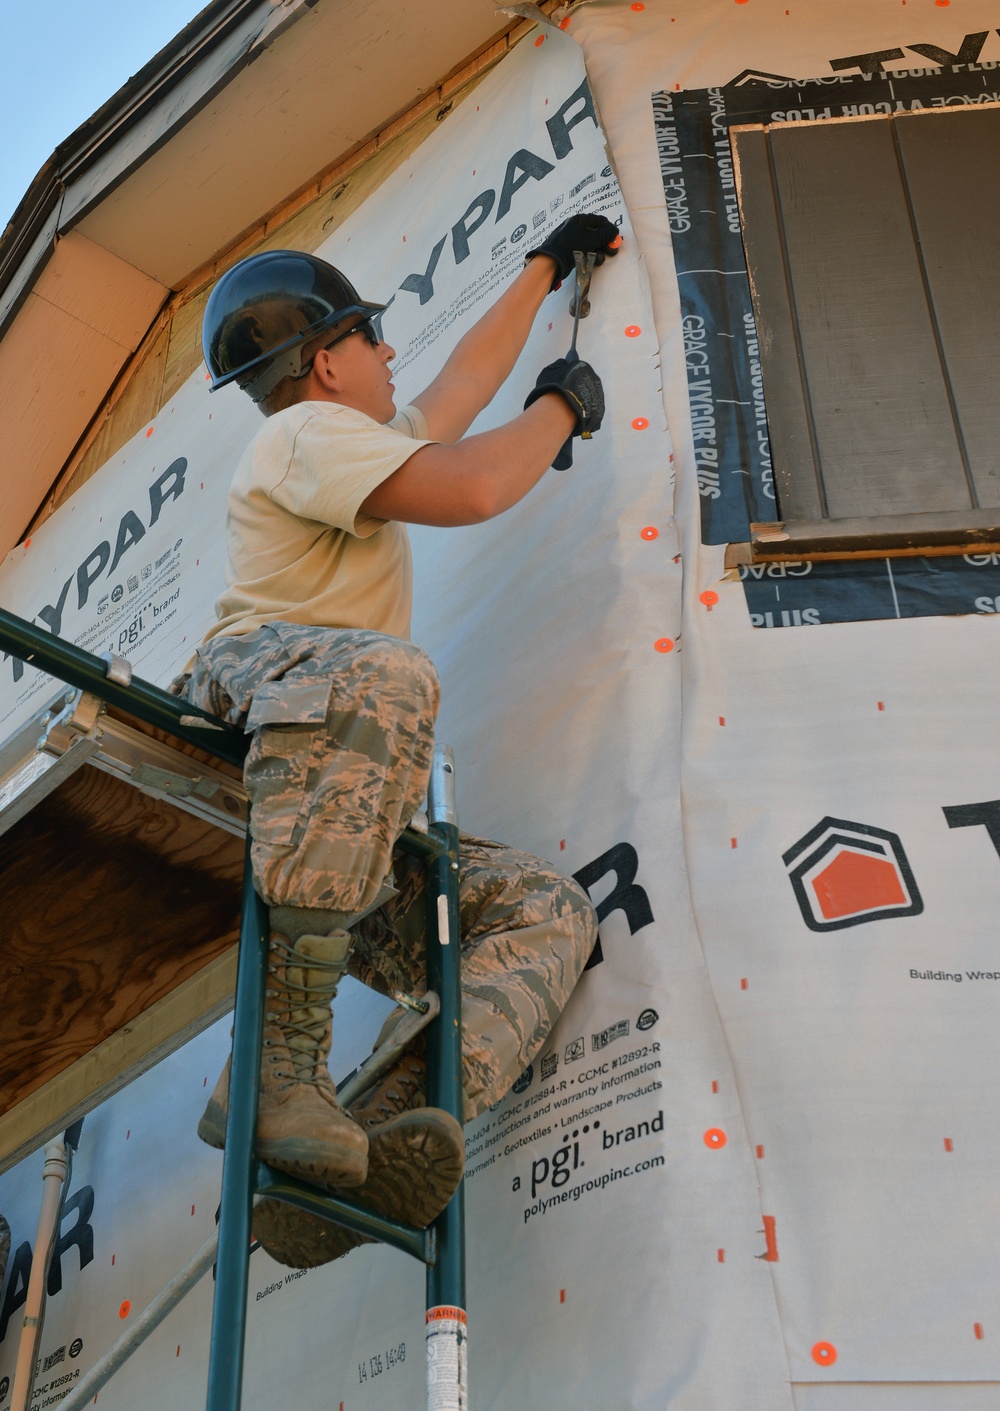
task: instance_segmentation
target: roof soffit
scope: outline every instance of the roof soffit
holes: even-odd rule
[[[426,0],[321,0],[284,29],[162,145],[136,154],[131,172],[120,180],[113,173],[124,166],[121,153],[68,192],[62,219],[160,282],[174,287],[270,209],[427,93],[448,73],[507,26],[497,18],[492,0],[434,0],[434,24],[428,24]],[[128,142],[149,140],[148,127],[129,135]]]

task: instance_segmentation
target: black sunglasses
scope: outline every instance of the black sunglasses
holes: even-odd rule
[[[339,335],[323,347],[327,350],[339,342],[357,332],[363,333],[370,345],[377,348],[382,341],[381,318],[381,311],[364,319],[350,329]]]
[[[344,339],[358,332],[363,333],[366,339],[373,348],[377,348],[383,340],[381,326],[382,310],[369,316],[339,335],[323,346],[323,350],[328,350]],[[313,358],[296,374],[292,374],[295,381],[307,376],[313,366]]]

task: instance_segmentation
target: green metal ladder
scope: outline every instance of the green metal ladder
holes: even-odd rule
[[[254,1144],[268,949],[268,911],[253,885],[249,831],[243,881],[228,1122],[224,1155],[206,1411],[239,1411],[241,1404],[252,1209],[256,1194],[278,1199],[404,1251],[426,1265],[427,1411],[468,1411],[465,1288],[464,1190],[461,1185],[442,1215],[426,1231],[383,1218],[353,1200],[326,1195],[255,1160]],[[458,899],[459,859],[453,764],[448,751],[436,751],[428,800],[427,833],[409,827],[401,836],[396,847],[422,860],[428,870],[426,987],[437,996],[441,1009],[426,1031],[429,1105],[445,1109],[462,1123],[460,973],[461,944]],[[117,661],[93,655],[0,609],[0,650],[227,762],[242,767],[249,741],[242,732],[141,679],[116,670]]]

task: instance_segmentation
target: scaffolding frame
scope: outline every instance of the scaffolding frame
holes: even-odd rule
[[[461,1184],[447,1207],[431,1226],[423,1230],[381,1217],[355,1200],[327,1195],[257,1161],[254,1150],[269,936],[268,911],[253,884],[248,826],[243,876],[229,1107],[224,1154],[206,1411],[240,1411],[253,1201],[258,1194],[277,1199],[401,1250],[426,1265],[427,1411],[465,1411],[468,1405],[465,1276],[464,1189]],[[449,750],[436,750],[428,799],[428,831],[407,828],[396,846],[421,860],[427,868],[427,986],[441,1006],[426,1031],[429,1105],[446,1110],[462,1124],[459,878],[459,847],[453,761]],[[243,732],[136,676],[120,657],[98,657],[0,608],[0,649],[78,690],[196,747],[213,757],[241,767],[250,742]],[[161,1316],[194,1284],[190,1278]]]

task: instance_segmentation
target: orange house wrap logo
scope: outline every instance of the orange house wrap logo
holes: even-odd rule
[[[802,915],[810,930],[826,932],[881,919],[917,915],[923,911],[923,903],[899,836],[889,831],[827,816],[782,856]]]

